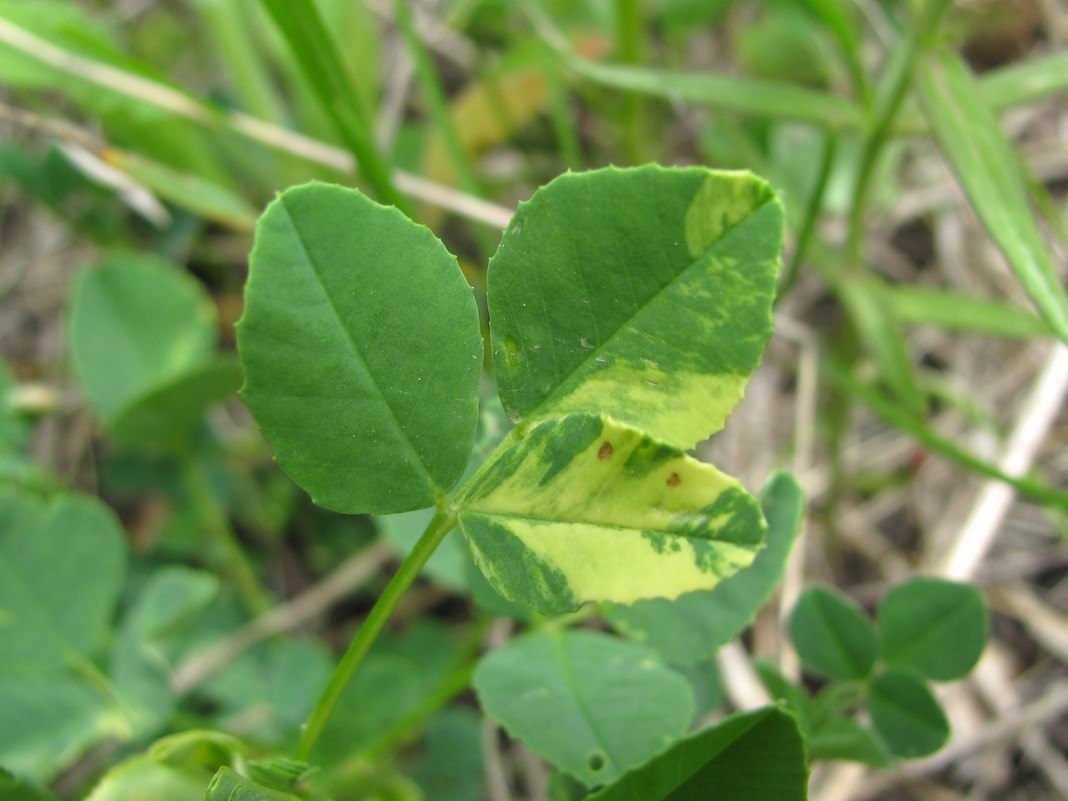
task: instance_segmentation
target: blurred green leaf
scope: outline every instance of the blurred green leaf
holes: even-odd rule
[[[686,680],[660,663],[653,652],[598,632],[544,629],[518,637],[482,658],[472,682],[484,710],[510,733],[551,762],[592,786],[617,779],[623,772],[642,763],[688,729],[693,713],[694,699]]]
[[[469,550],[459,531],[451,531],[434,552],[423,568],[424,574],[453,592],[466,593],[468,584],[467,577],[471,558]],[[434,510],[426,509],[378,517],[376,522],[385,537],[402,557],[410,553],[433,518]]]
[[[1025,181],[1019,170],[1018,156],[1003,133],[976,80],[960,57],[945,51],[929,55],[917,77],[923,106],[943,152],[987,231],[1004,254],[1019,280],[1051,328],[1062,339],[1068,342],[1068,299],[1030,209]]]
[[[870,685],[867,706],[874,727],[893,755],[906,758],[917,758],[935,752],[947,742],[950,732],[950,726],[940,705],[923,681],[910,672],[892,668],[874,677]]]
[[[82,677],[56,671],[43,671],[36,675],[10,675],[0,666],[0,719],[6,723],[0,727],[0,764],[22,775],[44,783],[52,781],[60,771],[68,768],[91,746],[108,737],[120,737],[127,734],[123,720],[106,694],[90,684]],[[8,796],[0,794],[5,801]]]
[[[810,761],[825,760],[848,760],[864,763],[880,768],[890,767],[892,761],[882,741],[869,729],[856,721],[845,717],[834,717],[820,723],[807,737],[808,754]]]
[[[781,579],[792,546],[800,529],[803,501],[800,487],[793,475],[778,472],[769,479],[760,496],[768,530],[764,546],[757,554],[751,566],[722,581],[711,590],[685,594],[673,601],[655,599],[639,601],[629,606],[609,605],[606,614],[611,623],[633,640],[655,650],[670,664],[690,665],[706,658],[722,645],[732,640],[750,625]]]
[[[110,148],[101,154],[106,162],[127,174],[137,183],[150,190],[160,197],[205,219],[228,227],[236,231],[245,232],[253,230],[256,218],[256,211],[247,200],[222,185],[191,171],[182,171],[132,152]]]
[[[127,448],[174,455],[189,453],[194,432],[203,422],[205,413],[209,407],[235,395],[241,383],[240,365],[233,356],[219,356],[187,370],[174,378],[159,384],[127,405],[113,418],[109,431],[114,442]]]
[[[862,680],[870,674],[876,658],[876,638],[874,629],[867,615],[854,603],[838,591],[822,587],[811,587],[803,592],[792,612],[789,623],[790,638],[806,669],[826,677],[848,680]]]
[[[214,308],[201,285],[178,268],[146,253],[112,253],[79,275],[71,299],[68,338],[76,371],[89,401],[108,422],[114,422],[135,400],[193,369],[200,367],[214,351],[216,339]]]
[[[121,526],[109,508],[95,498],[72,494],[59,497],[47,506],[35,500],[4,491],[0,497],[0,675],[10,676],[78,665],[88,660],[101,646],[108,631],[123,582],[126,557],[125,537]]]
[[[224,766],[219,769],[208,786],[205,801],[299,801],[297,796],[264,787],[238,774],[231,769]]]
[[[986,610],[980,592],[970,585],[936,578],[917,577],[894,586],[887,594],[879,608],[878,623],[880,656],[890,666],[909,668],[930,680],[947,681],[962,678],[976,665],[986,644],[988,623]]]
[[[85,801],[202,801],[211,775],[195,771],[188,771],[144,757],[134,757],[112,769],[99,781]]]
[[[122,709],[136,736],[146,736],[156,733],[173,711],[176,701],[170,685],[177,647],[195,615],[210,603],[218,591],[218,581],[212,574],[179,566],[169,566],[160,569],[151,576],[120,627],[111,668],[111,675]]]
[[[755,711],[732,715],[718,724],[676,742],[666,751],[645,764],[623,775],[619,780],[588,797],[588,801],[700,801],[713,798],[728,798],[732,801],[802,801],[807,798],[808,767],[804,742],[792,716],[777,708],[770,707]]]
[[[416,225],[395,209],[380,206],[357,191],[323,184],[309,184],[287,190],[269,206],[258,224],[244,315],[238,325],[238,342],[246,379],[242,394],[285,471],[322,506],[350,513],[391,513],[429,507],[461,477],[470,455],[478,417],[478,380],[482,365],[482,343],[474,298],[454,258],[428,229]]]
[[[458,707],[448,709],[433,717],[427,725],[424,737],[425,745],[422,758],[409,774],[422,789],[426,798],[435,801],[478,801],[483,797],[484,787],[482,738],[480,718],[472,709]]]

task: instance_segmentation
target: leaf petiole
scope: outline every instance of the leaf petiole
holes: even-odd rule
[[[334,671],[327,686],[304,727],[295,750],[295,759],[307,761],[328,719],[397,605],[430,557],[447,534],[456,526],[457,516],[454,506],[439,507],[415,546],[402,563],[374,605]]]

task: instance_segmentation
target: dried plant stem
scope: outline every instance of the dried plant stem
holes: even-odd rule
[[[1022,408],[998,465],[1002,471],[1012,476],[1023,476],[1029,471],[1039,447],[1047,434],[1068,393],[1068,347],[1058,342],[1052,349],[1040,374]],[[968,517],[962,526],[940,572],[946,578],[964,580],[971,578],[989,549],[1015,496],[1015,489],[1001,481],[989,481],[984,484]]]
[[[350,175],[356,167],[354,157],[347,151],[241,112],[215,108],[182,91],[70,52],[6,20],[0,19],[0,41],[29,57],[77,78],[168,111],[211,128],[225,127],[247,138],[292,155]],[[510,210],[400,170],[393,170],[391,177],[398,190],[414,198],[446,209],[466,218],[500,228],[505,228],[513,215]]]

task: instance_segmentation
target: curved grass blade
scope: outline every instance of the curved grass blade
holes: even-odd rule
[[[258,224],[243,319],[238,323],[238,343],[246,378],[243,395],[284,470],[322,506],[349,513],[401,512],[432,505],[462,476],[473,442],[478,413],[478,383],[482,360],[482,343],[474,297],[454,258],[429,230],[412,222],[395,209],[380,206],[357,191],[323,184],[309,184],[286,191],[270,205]]]
[[[752,562],[767,530],[759,503],[734,479],[670,446],[602,416],[576,414],[549,420],[534,428],[524,439],[500,449],[458,500],[460,525],[485,576],[501,595],[547,615],[567,611],[592,600],[628,603],[641,598],[674,598],[688,591],[708,588]]]
[[[999,126],[996,118],[984,99],[978,83],[959,56],[945,51],[930,55],[917,78],[923,106],[936,138],[985,228],[1004,255],[1021,283],[1044,318],[1059,338],[1068,342],[1068,298],[1031,212],[1025,182],[1018,168],[1018,158]]]
[[[501,398],[511,417],[532,423],[546,416],[580,412],[603,413],[685,449],[718,430],[741,397],[772,330],[770,309],[779,267],[783,230],[783,208],[767,183],[748,173],[650,167],[607,169],[558,177],[520,206],[489,267],[488,285],[492,340]]]

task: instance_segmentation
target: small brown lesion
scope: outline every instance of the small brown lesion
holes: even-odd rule
[[[613,445],[608,441],[604,441],[600,447],[597,453],[598,460],[606,461],[612,457],[614,450]]]
[[[672,472],[666,481],[666,484],[671,487],[678,487],[681,483],[681,478],[677,472]]]

